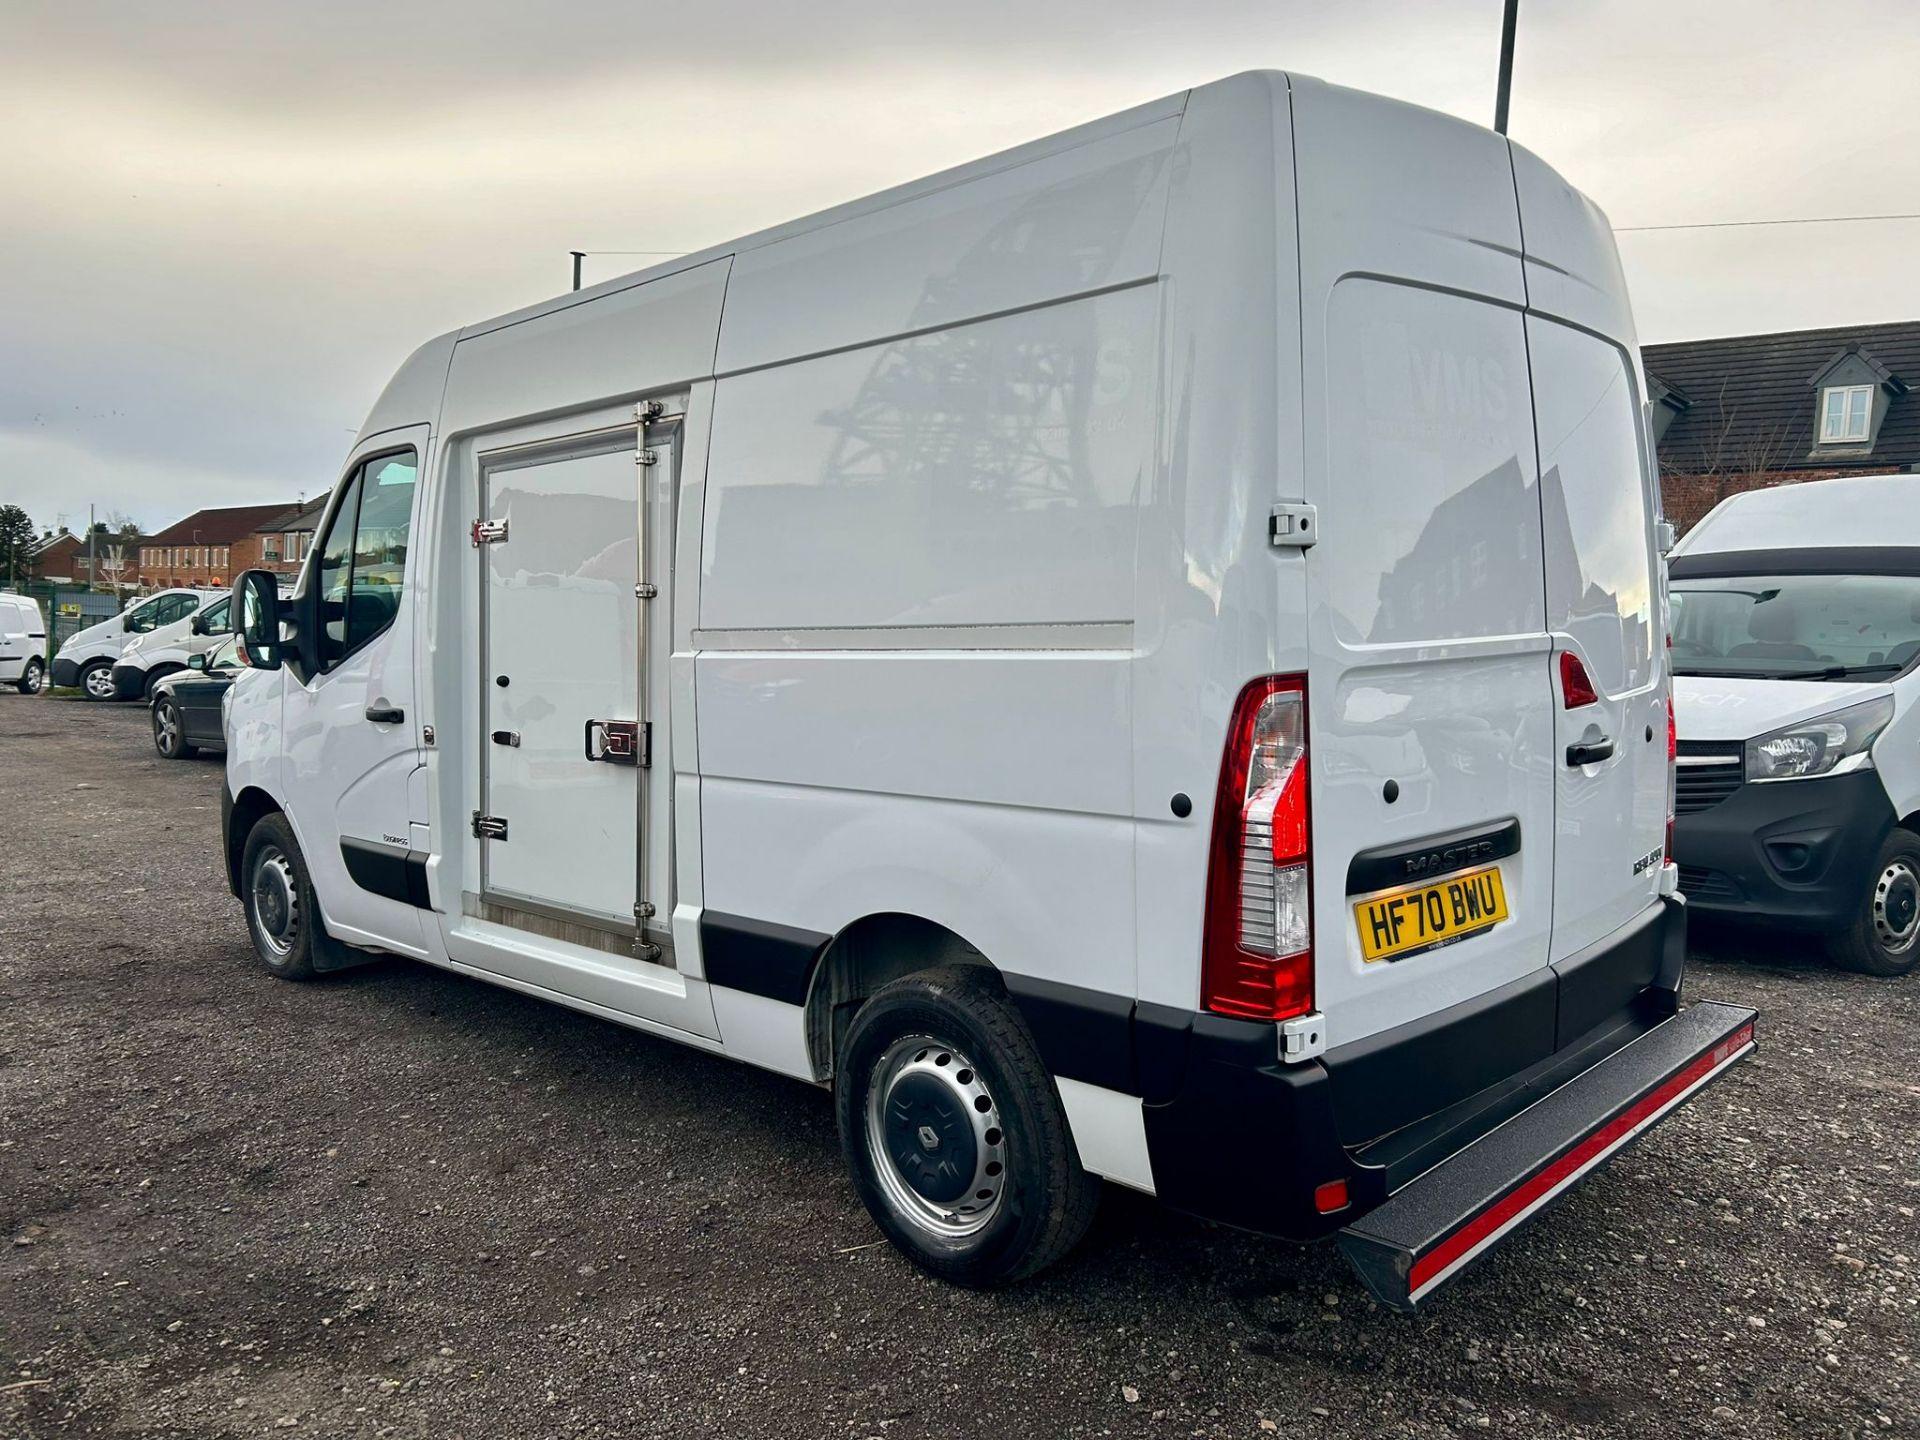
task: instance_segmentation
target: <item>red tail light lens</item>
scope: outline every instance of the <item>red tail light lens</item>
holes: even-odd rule
[[[1277,1020],[1305,1013],[1312,1009],[1312,955],[1310,835],[1305,676],[1285,676],[1256,680],[1241,693],[1233,713],[1214,814],[1203,951],[1202,1000],[1208,1011],[1237,1017]]]
[[[1665,835],[1664,861],[1673,862],[1674,850],[1677,785],[1677,727],[1673,700],[1670,692],[1666,702],[1667,716],[1667,752],[1669,768],[1667,784],[1668,812]]]
[[[1560,651],[1559,665],[1565,709],[1572,709],[1597,703],[1598,695],[1580,658],[1571,651]]]

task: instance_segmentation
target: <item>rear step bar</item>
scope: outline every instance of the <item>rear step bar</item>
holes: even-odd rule
[[[1754,1049],[1755,1010],[1716,1002],[1700,1002],[1673,1016],[1399,1189],[1388,1200],[1340,1232],[1339,1245],[1373,1296],[1390,1308],[1410,1312],[1494,1247]]]

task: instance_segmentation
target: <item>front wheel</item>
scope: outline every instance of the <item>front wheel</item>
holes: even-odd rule
[[[85,668],[80,678],[80,686],[87,699],[93,701],[107,701],[115,698],[116,690],[111,671],[111,661],[99,660]]]
[[[836,1109],[843,1152],[861,1201],[891,1242],[924,1270],[958,1284],[985,1288],[1024,1279],[1060,1259],[1085,1234],[1099,1199],[1099,1180],[1082,1169],[1056,1090],[1019,1016],[988,968],[961,966],[919,972],[884,987],[859,1010],[849,1030],[836,1080]]]
[[[152,723],[156,749],[162,758],[178,760],[187,758],[195,753],[195,747],[187,742],[181,713],[175,701],[169,697],[162,697],[153,704]]]
[[[28,660],[21,678],[15,684],[20,694],[33,695],[40,693],[45,684],[45,671],[44,662],[37,656]]]
[[[1912,972],[1920,958],[1920,837],[1906,829],[1895,829],[1883,844],[1869,871],[1870,882],[1851,926],[1828,940],[1828,952],[1837,965],[1879,977],[1898,977]]]
[[[247,836],[242,861],[242,898],[255,953],[271,973],[283,979],[308,980],[315,976],[314,958],[316,943],[326,943],[306,866],[288,823],[280,814],[269,814],[257,822]]]

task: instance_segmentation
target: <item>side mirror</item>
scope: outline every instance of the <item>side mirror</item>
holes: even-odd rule
[[[248,667],[267,670],[280,669],[285,648],[283,637],[283,610],[276,577],[265,570],[249,570],[236,579],[230,611],[239,618],[235,629],[240,638],[235,653]]]
[[[205,654],[196,653],[188,656],[186,662],[188,670],[205,671],[207,667]]]
[[[209,633],[206,623],[204,611],[193,615],[190,624],[190,630],[193,635],[202,636]]]

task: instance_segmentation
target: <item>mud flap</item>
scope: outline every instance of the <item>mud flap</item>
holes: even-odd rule
[[[1390,1308],[1411,1312],[1710,1082],[1754,1050],[1754,1009],[1703,1001],[1673,1016],[1396,1191],[1386,1202],[1340,1232],[1339,1245],[1372,1294]]]

